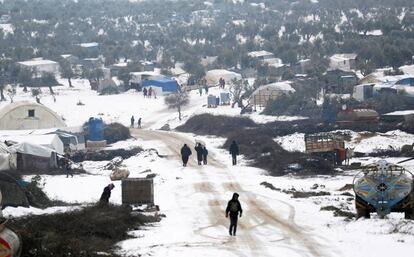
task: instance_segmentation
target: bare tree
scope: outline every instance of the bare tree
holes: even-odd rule
[[[189,97],[187,92],[183,86],[177,85],[177,91],[165,97],[165,102],[169,109],[177,109],[179,115],[179,119],[181,122],[181,108],[189,103]]]
[[[64,78],[68,80],[69,87],[73,87],[71,80],[71,79],[75,77],[76,74],[75,73],[73,70],[71,63],[67,60],[66,59],[62,59],[60,62],[60,69],[62,78]]]
[[[246,92],[250,92],[250,90],[248,90],[249,86],[248,81],[243,79],[237,80],[238,79],[233,79],[229,89],[230,94],[232,97],[232,102],[231,106],[233,109],[236,103],[237,103],[239,108],[243,108],[244,107],[243,102],[243,100],[249,96]]]
[[[12,104],[14,101],[14,97],[16,94],[16,86],[12,86],[11,88],[7,89],[7,94],[9,97]]]

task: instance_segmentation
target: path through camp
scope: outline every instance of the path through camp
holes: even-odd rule
[[[146,240],[137,241],[141,246],[138,251],[145,256],[174,256],[178,253],[182,256],[241,256],[305,256],[331,256],[326,240],[317,235],[312,234],[311,230],[305,226],[296,224],[295,219],[296,212],[295,208],[285,200],[278,199],[276,195],[259,195],[249,189],[255,181],[248,178],[249,174],[239,174],[237,166],[227,166],[230,162],[226,157],[223,150],[209,148],[209,166],[198,166],[195,161],[194,140],[188,135],[179,133],[145,130],[132,130],[133,137],[164,144],[167,161],[175,163],[176,169],[168,172],[179,174],[182,183],[169,184],[167,180],[155,190],[159,196],[161,209],[167,216],[160,226],[153,231],[145,234]],[[233,192],[239,192],[244,215],[239,220],[239,224],[237,237],[232,237],[228,235],[229,220],[225,219],[225,207]],[[183,168],[180,159],[179,150],[185,142],[194,151],[188,167]],[[169,199],[164,201],[160,199]]]

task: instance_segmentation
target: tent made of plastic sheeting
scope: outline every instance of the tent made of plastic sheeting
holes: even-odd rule
[[[0,142],[0,171],[5,171],[9,170],[16,169],[16,156],[17,158],[16,154],[11,153],[7,146],[4,143]]]
[[[292,93],[295,92],[295,91],[289,83],[283,82],[275,82],[277,83],[273,83],[266,85],[260,87],[253,92],[251,96],[251,103],[256,106],[256,105],[261,106],[266,106],[269,100],[275,100],[275,99],[288,93]]]
[[[21,142],[23,143],[18,143],[13,145],[8,148],[12,153],[16,153],[27,154],[40,157],[50,158],[53,153],[55,153],[55,151],[49,148],[25,142]]]
[[[221,79],[222,77],[225,81],[227,85],[228,84],[234,79],[238,80],[242,79],[242,78],[241,74],[234,72],[222,69],[214,69],[216,70],[211,70],[206,73],[205,78],[207,80],[207,84],[210,85],[218,85],[220,77]]]
[[[41,135],[55,134],[59,136],[64,145],[65,150],[85,150],[85,144],[83,132],[83,128],[79,126],[80,127],[66,127],[62,129],[58,129],[54,128],[50,129],[25,130],[0,130],[0,138],[6,137],[11,138],[15,136]]]
[[[142,86],[145,87],[154,87],[161,88],[162,90],[162,92],[176,92],[177,90],[177,85],[178,85],[176,80],[165,77],[166,78],[158,79],[145,80],[142,82]]]
[[[21,147],[26,147],[24,148],[29,150],[33,148],[32,146],[40,146],[47,150],[41,150],[39,147],[39,151],[43,154],[41,156],[34,151],[30,151],[33,153],[26,152],[22,152],[32,155],[46,157],[50,157],[50,152],[55,152],[59,154],[64,154],[64,145],[58,135],[54,134],[50,134],[46,135],[22,135],[18,136],[0,137],[1,142],[7,141],[12,143],[17,143]],[[26,144],[20,144],[22,143],[28,143]],[[13,147],[16,145],[14,144]]]

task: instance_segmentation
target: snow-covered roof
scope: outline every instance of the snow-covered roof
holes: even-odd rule
[[[50,158],[50,151],[54,151],[60,154],[64,154],[64,147],[62,142],[56,134],[48,134],[44,135],[30,135],[8,136],[1,136],[0,139],[3,143],[5,140],[20,143],[27,143],[31,145],[41,146],[49,149],[49,155],[48,155]]]
[[[8,151],[12,153],[20,153],[43,157],[50,158],[52,153],[55,152],[53,149],[39,145],[30,143],[28,142],[21,142],[8,147]]]
[[[278,68],[284,66],[284,65],[281,59],[279,58],[268,58],[270,59],[265,59],[264,62],[270,66],[272,66],[276,68]]]
[[[401,70],[404,74],[409,75],[414,75],[414,65],[404,65],[406,66],[402,66],[398,69]]]
[[[0,120],[7,114],[12,111],[18,108],[23,107],[36,107],[41,108],[49,113],[55,118],[59,121],[61,122],[63,128],[64,127],[66,126],[64,122],[58,114],[57,114],[52,110],[45,106],[34,102],[24,101],[19,101],[17,102],[12,103],[5,105],[0,105]]]
[[[95,42],[92,42],[88,43],[82,43],[78,45],[82,47],[85,48],[95,47],[99,46],[99,43]]]
[[[267,56],[273,56],[273,53],[263,50],[259,51],[253,51],[248,53],[248,56],[256,58]]]
[[[228,83],[232,81],[230,80],[237,79],[242,79],[242,76],[238,73],[230,71],[223,69],[216,69],[208,71],[207,72],[205,76],[206,79],[208,84],[217,84],[219,79],[222,78]]]
[[[351,60],[356,59],[357,55],[358,54],[351,53],[349,54],[335,54],[330,57],[331,60],[342,61],[347,60]]]
[[[299,63],[306,63],[311,61],[311,59],[302,59],[297,62]]]
[[[32,66],[47,65],[54,64],[52,65],[58,64],[57,62],[49,60],[41,59],[35,59],[26,61],[20,62],[18,62],[19,64],[27,66]]]
[[[285,82],[276,82],[270,84],[264,85],[256,89],[254,93],[253,91],[253,95],[257,94],[259,91],[266,90],[278,90],[288,92],[295,92],[295,90],[289,83]]]
[[[408,115],[414,115],[414,110],[405,110],[401,111],[396,111],[384,114],[383,115],[393,116]]]

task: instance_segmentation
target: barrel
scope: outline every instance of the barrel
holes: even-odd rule
[[[19,237],[16,233],[11,230],[7,228],[4,228],[0,233],[0,257],[19,257],[21,252],[21,241]]]

